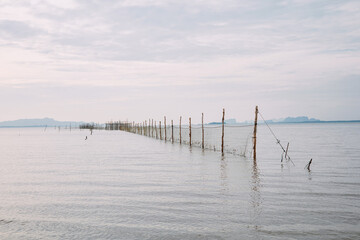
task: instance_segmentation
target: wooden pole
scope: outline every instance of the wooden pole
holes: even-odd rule
[[[287,155],[289,146],[289,142],[288,141],[285,153],[285,159],[287,159]]]
[[[167,141],[166,132],[166,116],[164,116],[164,137],[165,143]]]
[[[151,134],[153,138],[154,136],[154,128],[153,123],[154,123],[152,118],[151,127]]]
[[[145,136],[147,136],[147,121],[145,119]]]
[[[310,169],[310,166],[312,162],[312,157],[306,167],[310,173],[311,170]]]
[[[182,118],[180,115],[180,119],[179,130],[180,144],[182,143],[181,134],[181,122]]]
[[[255,111],[255,118],[254,125],[253,140],[253,158],[255,162],[256,160],[256,142],[257,126],[258,110],[258,106],[256,106]]]
[[[172,143],[174,143],[173,130],[173,120],[171,120],[171,139]]]
[[[160,140],[162,140],[161,127],[161,121],[159,121],[159,130]]]
[[[192,145],[191,138],[191,116],[189,119],[189,145],[191,146]]]
[[[151,127],[151,122],[149,117],[148,130],[148,136],[151,137],[150,133]]]
[[[156,122],[155,120],[154,124],[155,128],[155,138],[158,139],[157,127]]]
[[[222,124],[222,139],[221,148],[221,152],[224,153],[224,125],[225,113],[225,109],[223,109]]]
[[[202,149],[204,149],[204,120],[203,122],[204,118],[204,114],[202,112]]]

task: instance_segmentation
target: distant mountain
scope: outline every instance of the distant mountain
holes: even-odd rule
[[[314,118],[310,118],[310,119],[306,116],[300,116],[298,117],[289,117],[285,118],[282,122],[287,123],[292,123],[309,122],[320,122],[320,120]]]
[[[224,120],[224,123],[227,124],[237,124],[236,119],[233,118],[231,119]],[[223,123],[221,122],[209,122],[211,123],[206,123],[212,125],[218,125]]]
[[[0,122],[0,127],[41,127],[50,126],[48,127],[55,126],[59,126],[63,127],[68,126],[78,126],[85,122],[65,121],[58,121],[51,118],[44,118],[40,119],[22,119],[11,121],[6,121]]]
[[[233,119],[226,119],[225,122],[227,124],[236,124],[237,123],[235,118],[231,118]]]
[[[267,123],[279,124],[282,123],[308,123],[321,122],[325,122],[318,119],[312,118],[306,117],[308,116],[299,116],[297,117],[290,117],[278,119],[274,119],[266,120]],[[253,124],[254,122],[254,120],[247,121],[241,122],[237,122],[236,119],[228,119],[224,121],[227,124],[242,125],[246,125]],[[220,122],[211,122],[207,124],[223,124]],[[258,120],[258,123],[264,123],[264,121],[262,120]]]

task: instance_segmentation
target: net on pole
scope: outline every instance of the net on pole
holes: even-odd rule
[[[252,150],[252,145],[253,125],[235,125],[225,124],[224,129],[224,152],[244,156],[251,156]],[[204,149],[216,151],[221,151],[221,146],[222,126],[219,124],[210,125],[212,124],[205,124],[204,127]],[[202,148],[202,129],[201,125],[192,125],[191,128],[191,146]],[[166,128],[166,136],[165,135],[165,129],[163,125],[161,128],[157,127],[154,134],[154,139],[157,135],[159,137],[157,139],[165,140],[171,142],[172,136],[172,128],[168,125]],[[181,127],[181,144],[186,145],[190,145],[190,140],[189,133],[190,131],[189,126],[185,125]],[[180,143],[180,126],[173,126],[173,135],[174,143]],[[160,137],[161,132],[161,139]]]

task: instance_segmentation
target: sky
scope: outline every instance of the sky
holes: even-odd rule
[[[242,0],[78,0],[0,0],[0,121],[30,118],[50,117],[59,120],[104,122],[111,120],[128,120],[141,122],[150,118],[161,120],[165,115],[169,119],[192,117],[194,123],[199,122],[204,112],[206,122],[221,121],[222,109],[226,108],[226,118],[235,118],[239,121],[252,120],[256,104],[265,118],[274,119],[292,116],[307,116],[323,120],[349,120],[360,119],[360,1],[342,0]]]

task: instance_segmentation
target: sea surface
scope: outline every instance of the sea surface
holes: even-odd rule
[[[295,124],[271,125],[272,130],[285,147],[289,141],[289,155],[292,161],[281,162],[281,149],[267,127],[260,124],[258,131],[257,160],[227,153],[223,156],[218,152],[158,140],[126,132],[95,130],[91,136],[89,130],[44,128],[0,128],[0,239],[216,239],[360,239],[360,123],[322,123],[318,124]],[[312,157],[311,172],[304,168]]]

